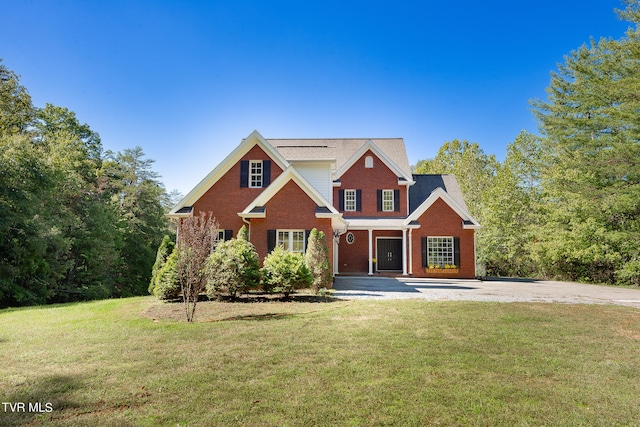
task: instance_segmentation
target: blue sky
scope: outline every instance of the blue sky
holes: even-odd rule
[[[38,107],[50,103],[68,108],[101,135],[104,148],[116,151],[139,145],[152,160],[166,187],[186,193],[255,128],[268,138],[377,137],[404,137],[411,164],[435,155],[443,142],[463,138],[480,144],[484,151],[503,159],[508,145],[522,129],[538,132],[527,101],[544,97],[550,74],[569,52],[595,37],[621,38],[629,23],[620,21],[612,9],[623,7],[619,0],[457,1],[239,1],[1,1],[0,52],[4,65],[18,73]]]

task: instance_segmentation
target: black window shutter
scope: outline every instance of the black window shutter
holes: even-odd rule
[[[230,240],[232,239],[233,231],[228,229],[224,231],[224,239],[225,241]]]
[[[380,212],[383,210],[382,195],[382,191],[383,190],[379,189],[377,191],[377,211]]]
[[[339,211],[344,211],[344,189],[339,189],[338,194],[339,192]]]
[[[400,210],[400,190],[394,190],[394,210],[395,212],[399,212]]]
[[[263,171],[262,182],[262,186],[265,187],[269,186],[271,182],[271,161],[269,160],[264,160],[263,163]]]
[[[459,269],[460,267],[460,238],[458,237],[454,237],[454,243],[453,241],[454,247],[454,263]]]
[[[356,191],[356,211],[361,212],[362,212],[362,191],[363,190],[359,189],[357,190]]]
[[[275,247],[276,245],[276,230],[267,230],[267,248],[269,254]]]
[[[249,171],[249,161],[247,160],[242,160],[240,163],[240,187],[248,187]]]
[[[422,267],[425,268],[427,267],[427,237],[423,237],[421,238],[422,248]]]
[[[305,230],[305,246],[304,248],[305,254],[308,248],[308,242],[311,231],[312,230]]]

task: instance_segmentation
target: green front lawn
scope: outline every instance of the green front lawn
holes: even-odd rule
[[[618,306],[412,301],[346,301],[324,302],[202,303],[196,317],[207,321],[194,324],[165,320],[178,305],[160,303],[149,297],[0,311],[0,401],[51,404],[54,411],[40,414],[7,412],[0,405],[0,424],[65,425],[492,425],[521,426],[640,425],[640,310]]]

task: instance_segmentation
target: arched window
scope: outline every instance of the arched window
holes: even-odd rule
[[[365,168],[373,168],[373,157],[371,156],[367,156],[365,159]]]

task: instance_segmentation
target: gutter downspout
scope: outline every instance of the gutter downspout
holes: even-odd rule
[[[248,237],[249,243],[251,240],[251,225],[250,220],[248,220],[244,217],[242,217],[243,223],[244,221],[247,225],[248,223]]]

